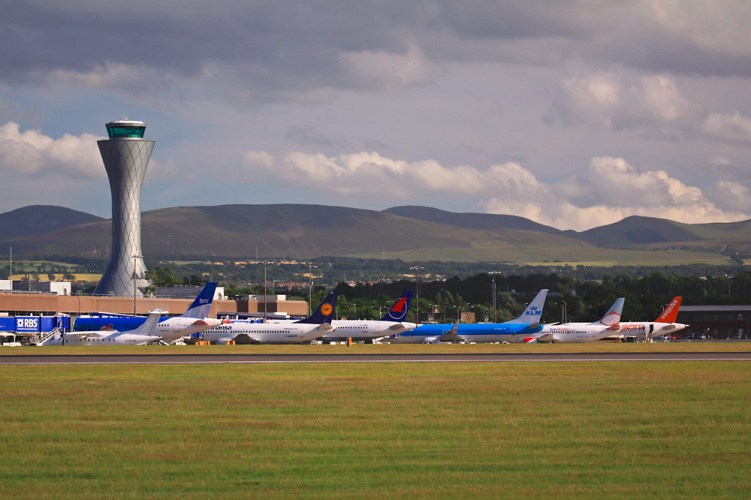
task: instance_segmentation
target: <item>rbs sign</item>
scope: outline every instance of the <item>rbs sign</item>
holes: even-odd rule
[[[16,317],[16,333],[35,333],[40,331],[40,321],[39,317]]]

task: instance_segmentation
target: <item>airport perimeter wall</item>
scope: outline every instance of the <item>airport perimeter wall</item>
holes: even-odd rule
[[[13,292],[15,293],[0,293],[0,312],[4,312],[11,316],[42,315],[50,316],[64,314],[76,317],[94,312],[105,312],[123,314],[134,314],[134,302],[133,298],[92,296],[63,296],[51,294],[29,294]],[[184,313],[194,300],[190,299],[140,298],[135,301],[135,313],[142,316],[155,309],[163,309],[168,315],[176,316]],[[218,313],[258,313],[264,310],[264,302],[246,300],[219,300],[213,302],[209,316],[216,319]],[[266,305],[267,312],[285,312],[292,316],[306,316],[308,311],[307,301],[285,301],[269,301]]]

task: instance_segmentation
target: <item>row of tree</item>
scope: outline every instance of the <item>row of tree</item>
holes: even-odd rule
[[[540,289],[547,288],[549,292],[542,318],[547,323],[561,321],[593,321],[599,319],[619,296],[626,298],[623,317],[627,321],[654,320],[675,295],[683,296],[683,305],[751,304],[751,272],[743,271],[731,276],[694,277],[654,272],[647,276],[605,276],[600,280],[581,280],[553,273],[522,276],[491,275],[484,273],[464,279],[458,278],[428,281],[404,280],[393,282],[359,283],[354,285],[342,282],[335,287],[339,295],[337,307],[338,316],[353,319],[376,319],[382,317],[398,296],[405,290],[413,290],[415,295],[408,319],[414,321],[419,301],[420,321],[453,322],[464,312],[473,312],[477,321],[506,321],[517,317]],[[230,287],[225,290],[228,296],[235,294],[263,294],[262,285],[250,287]],[[321,301],[328,291],[328,287],[316,286],[313,293],[313,306]],[[295,295],[304,300],[308,300],[308,288],[299,288],[287,293]],[[496,294],[495,311],[493,307],[493,289]]]

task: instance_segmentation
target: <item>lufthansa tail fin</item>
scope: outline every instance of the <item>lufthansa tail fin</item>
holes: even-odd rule
[[[609,309],[608,311],[597,323],[607,326],[613,326],[619,324],[621,318],[623,307],[625,300],[624,298],[618,298]]]
[[[549,289],[541,289],[534,299],[529,304],[523,313],[516,319],[506,323],[514,323],[531,324],[539,323],[541,319],[541,316],[548,290]]]
[[[664,310],[656,320],[655,322],[660,323],[677,323],[677,317],[682,299],[680,296],[676,296]]]
[[[400,322],[404,321],[407,315],[412,297],[413,293],[412,291],[405,291],[381,320],[382,321]]]
[[[332,291],[327,296],[319,305],[312,315],[296,322],[296,323],[317,324],[330,324],[333,318],[335,309],[337,295],[337,291]]]
[[[217,282],[209,282],[199,294],[194,301],[182,316],[183,317],[201,319],[208,317],[209,315],[212,303],[217,286]]]

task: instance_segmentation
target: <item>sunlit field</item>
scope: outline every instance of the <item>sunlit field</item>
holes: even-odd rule
[[[591,497],[748,497],[751,491],[751,365],[747,362],[592,362],[530,363],[368,363],[58,366],[0,366],[3,478],[0,484],[0,498],[108,497],[193,498],[222,497],[408,498]],[[415,352],[480,348],[476,346],[374,346],[290,346],[300,352],[380,352],[384,349]],[[176,352],[280,352],[280,346],[128,347],[129,352],[169,350]],[[113,348],[49,348],[3,348],[2,353],[113,352]],[[538,352],[564,347],[560,345],[483,346],[506,350],[535,348]],[[592,348],[667,349],[672,344],[592,346]]]

